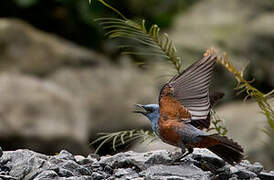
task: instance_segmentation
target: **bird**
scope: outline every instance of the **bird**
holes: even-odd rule
[[[181,148],[182,155],[176,160],[180,160],[193,152],[193,148],[206,148],[227,162],[232,165],[238,164],[243,158],[244,149],[240,145],[227,137],[218,134],[214,134],[204,131],[204,129],[208,129],[210,125],[210,110],[216,102],[224,96],[224,93],[217,92],[210,94],[209,92],[209,88],[213,70],[216,63],[217,57],[214,49],[208,49],[203,55],[201,59],[195,62],[179,74],[174,76],[165,84],[161,88],[158,100],[158,104],[145,104],[147,105],[136,104],[139,109],[133,112],[140,113],[146,116],[151,122],[153,132],[165,143]]]

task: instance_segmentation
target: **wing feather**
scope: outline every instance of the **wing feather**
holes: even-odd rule
[[[210,104],[209,95],[209,87],[213,68],[216,62],[216,56],[209,55],[196,62],[188,68],[178,76],[173,81],[169,82],[170,87],[172,87],[174,92],[174,98],[178,100],[184,107],[188,109],[192,116],[192,120],[201,119],[206,119],[208,115],[209,111]]]
[[[160,93],[159,99],[161,102],[161,98],[167,93],[163,93],[164,89],[169,88],[169,96],[171,96],[181,104],[183,108],[185,108],[191,115],[191,121],[195,122],[196,125],[202,128],[204,127],[208,128],[209,124],[209,120],[208,118],[209,114],[209,110],[211,106],[209,96],[209,87],[213,69],[216,62],[216,55],[209,54],[201,59],[197,61],[186,69],[180,74],[172,78],[162,89]],[[160,105],[160,112],[161,110],[161,103]]]

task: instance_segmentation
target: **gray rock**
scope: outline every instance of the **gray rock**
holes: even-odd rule
[[[219,173],[221,174],[218,174],[212,177],[215,177],[212,179],[228,179],[232,177],[229,173],[229,175],[224,173]],[[231,178],[234,178],[238,179],[237,178],[237,175],[236,175],[233,177]]]
[[[230,180],[238,180],[240,178],[235,174],[233,174],[229,179]],[[223,178],[223,179],[227,179],[229,178]],[[222,178],[221,178],[221,179],[222,179]]]
[[[86,158],[84,156],[80,155],[75,155],[74,158],[75,159],[77,163],[84,161]]]
[[[130,179],[128,180],[139,177],[139,175],[134,171],[130,168],[122,169],[124,168],[117,168],[119,169],[115,169],[114,172],[115,177],[123,179]]]
[[[222,160],[221,158],[207,149],[205,149],[195,148],[192,154],[193,157],[201,155],[199,156],[203,157],[207,157],[209,158]]]
[[[62,177],[70,177],[74,175],[74,173],[69,170],[63,168],[59,168],[58,171],[58,175]]]
[[[183,159],[180,161],[190,161],[194,163],[196,165],[204,170],[214,169],[218,170],[216,169],[223,167],[225,164],[224,160],[223,160],[215,154],[206,149],[203,149],[195,148],[193,153],[187,156]],[[171,153],[171,159],[175,159],[181,155],[181,151],[177,148],[173,146],[168,145],[160,141],[156,140],[148,145],[144,143],[134,146],[133,149],[139,152],[156,151],[162,149],[168,150],[174,153]],[[164,161],[167,162],[169,161]]]
[[[0,165],[8,167],[9,171],[9,175],[16,178],[21,179],[28,175],[29,174],[33,171],[35,171],[41,167],[42,167],[48,158],[48,157],[42,154],[36,153],[32,151],[26,150],[19,150],[15,151],[8,151],[3,153],[3,155],[0,160]]]
[[[69,152],[65,150],[62,150],[61,152],[54,156],[56,159],[69,160],[70,160],[74,161],[75,159],[73,155]]]
[[[158,176],[154,177],[148,177],[144,179],[155,180],[159,180],[157,179],[166,180],[185,180],[192,179],[192,178],[186,178],[178,176]],[[194,179],[195,179],[199,180],[197,178],[193,178]]]
[[[85,158],[81,159],[83,158],[77,160],[76,158],[76,162],[81,165],[88,166],[92,166],[93,162],[94,163],[91,159],[87,158]]]
[[[0,149],[0,159],[2,157],[3,153],[1,146]]]
[[[100,180],[105,178],[103,175],[97,172],[93,172],[92,174],[92,178],[95,180]]]
[[[57,180],[95,180],[90,176],[82,176],[80,177],[75,176],[71,177],[67,178],[67,177],[60,178]]]
[[[197,149],[199,148],[195,149],[191,156],[192,160],[193,159],[197,161],[193,161],[193,163],[201,168],[206,171],[216,171],[221,168],[225,166],[225,161],[223,160],[215,154],[206,149]]]
[[[113,177],[115,176],[111,176],[106,179],[107,180],[116,180],[118,178]]]
[[[0,165],[2,170],[4,165],[4,167],[8,167],[8,173],[13,177],[20,179],[24,178],[28,179],[32,179],[34,178],[38,179],[43,177],[46,178],[64,177],[81,176],[91,176],[92,172],[92,169],[88,169],[85,167],[76,163],[74,156],[70,153],[64,150],[57,155],[50,157],[31,151],[27,150],[18,150],[13,152],[11,151],[5,152],[1,158]]]
[[[274,173],[269,173],[271,172],[267,173],[269,172],[262,172],[257,176],[262,180],[274,180]]]
[[[86,157],[93,162],[98,162],[99,161],[101,157],[99,155],[95,154],[90,154]]]
[[[163,150],[158,150],[160,151],[155,151],[144,153],[138,153],[131,151],[130,151],[123,153],[119,153],[113,156],[107,157],[101,157],[101,160],[98,162],[101,164],[106,164],[114,168],[126,168],[131,166],[135,166],[142,170],[153,164],[170,163],[173,159],[174,154],[171,153]]]
[[[178,177],[182,179],[186,178],[199,179],[209,179],[208,174],[203,171],[197,167],[191,164],[183,163],[185,164],[179,165],[181,166],[175,165],[171,166],[165,165],[155,165],[151,166],[145,170],[139,173],[143,176],[146,178],[151,179],[166,179],[170,178],[172,179],[176,177]]]
[[[240,179],[245,179],[254,178],[258,176],[254,173],[250,171],[242,169],[243,170],[239,170],[239,171],[235,173]]]
[[[260,163],[256,162],[253,164],[252,164],[248,161],[247,160],[243,160],[238,166],[242,166],[243,167],[247,170],[252,172],[256,174],[259,174],[263,169],[263,167]]]
[[[264,168],[263,167],[259,162],[255,162],[252,166],[247,167],[247,170],[251,171],[257,174],[258,174],[262,171],[263,171]]]
[[[99,172],[97,171],[103,171],[103,170],[105,166],[106,165],[100,164],[98,162],[93,164],[92,163],[91,169],[92,167],[93,171]]]
[[[105,172],[109,174],[112,174],[113,172],[113,168],[112,168],[108,165],[106,165],[103,170]]]
[[[235,174],[235,173],[239,172],[239,169],[233,166],[230,166],[230,170],[231,174]]]
[[[34,180],[47,179],[57,179],[58,177],[58,175],[55,171],[51,170],[46,170],[42,172],[34,178]]]
[[[75,161],[69,160],[65,162],[64,162],[60,168],[61,171],[63,169],[67,171],[65,172],[71,172],[69,173],[75,176],[87,175],[91,175],[92,173],[92,171],[78,164]],[[70,175],[68,176],[64,176],[67,177],[72,176]]]
[[[213,173],[216,174],[215,177],[221,179],[228,179],[232,176],[230,175],[234,173],[231,173],[233,172],[235,173],[236,171],[237,173],[238,169],[234,167],[232,167],[229,165],[225,165],[225,166],[216,170],[217,171]]]
[[[171,153],[165,150],[157,151],[153,151],[145,153],[137,153],[132,151],[121,153],[111,156],[102,156],[99,161],[92,157],[74,156],[69,152],[63,149],[59,154],[52,156],[47,156],[28,150],[18,150],[16,151],[11,151],[3,152],[3,155],[0,159],[0,178],[5,179],[32,179],[39,180],[37,179],[84,180],[89,180],[93,179],[97,180],[106,179],[110,180],[114,179],[121,180],[141,180],[145,179],[168,180],[180,179],[178,180],[195,179],[203,180],[212,179],[256,179],[261,178],[270,179],[274,176],[273,172],[266,173],[261,171],[257,178],[257,176],[254,172],[247,170],[254,166],[247,161],[243,161],[234,167],[228,164],[216,170],[206,171],[198,168],[204,164],[203,156],[214,158],[215,157],[206,153],[203,155],[202,151],[199,151],[199,158],[195,160],[190,157],[182,161],[175,164],[170,162],[176,157],[178,152]],[[255,167],[260,167],[260,163],[255,163]]]
[[[101,174],[102,178],[103,176],[104,178],[105,179],[111,176],[111,175],[107,173],[102,170],[103,171],[95,171],[100,174]]]
[[[0,175],[0,179],[3,180],[17,180],[17,178],[7,175]]]
[[[251,178],[251,180],[260,180],[260,178],[258,177],[254,177],[256,178]]]

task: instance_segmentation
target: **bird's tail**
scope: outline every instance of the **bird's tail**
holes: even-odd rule
[[[240,162],[243,158],[243,149],[239,144],[235,142],[231,139],[226,138],[228,137],[217,135],[219,134],[215,134],[204,137],[208,140],[205,141],[208,142],[208,146],[206,148],[210,150],[212,152],[219,156],[227,162],[232,165]]]

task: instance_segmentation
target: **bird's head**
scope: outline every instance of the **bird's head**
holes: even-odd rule
[[[150,121],[154,122],[158,121],[159,115],[159,105],[157,104],[149,104],[145,105],[137,104],[135,105],[141,110],[137,110],[133,111],[136,113],[140,113],[146,116]]]

